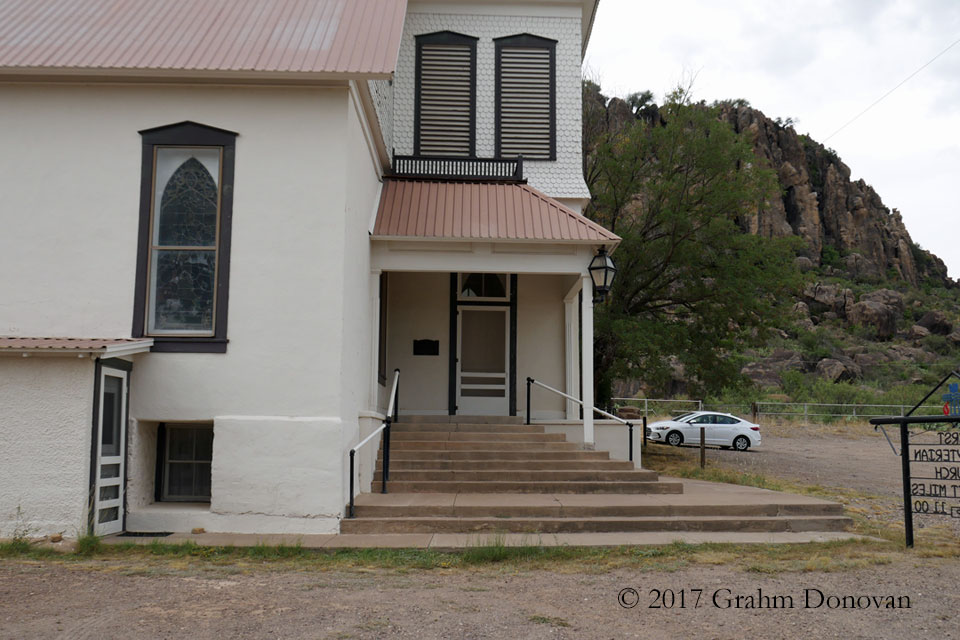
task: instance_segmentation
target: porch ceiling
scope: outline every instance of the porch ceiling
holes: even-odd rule
[[[611,247],[619,243],[620,237],[526,184],[400,180],[387,179],[384,184],[372,235],[374,239],[522,241],[571,244],[599,244]]]

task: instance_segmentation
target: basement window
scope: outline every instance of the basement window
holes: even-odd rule
[[[213,424],[161,424],[158,433],[158,501],[209,502],[211,497],[211,479],[213,434]]]
[[[556,41],[527,33],[496,39],[496,149],[498,158],[522,156],[529,159],[556,160],[556,68],[555,57]]]

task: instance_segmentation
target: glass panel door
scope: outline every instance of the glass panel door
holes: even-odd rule
[[[508,415],[508,365],[509,309],[501,307],[481,307],[471,308],[461,306],[459,310],[459,347],[457,373],[458,403],[458,415]]]
[[[127,372],[104,367],[101,371],[95,480],[92,499],[94,532],[97,536],[121,532],[122,528],[126,430]]]

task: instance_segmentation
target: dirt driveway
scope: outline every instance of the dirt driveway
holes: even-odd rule
[[[0,563],[0,638],[140,639],[173,638],[217,639],[250,638],[639,638],[698,637],[721,638],[956,638],[960,629],[959,562],[920,560],[869,569],[832,573],[753,574],[722,567],[702,567],[666,572],[576,574],[548,571],[503,574],[492,568],[481,571],[344,572],[273,572],[268,569],[237,575],[223,572],[171,575],[126,575],[89,566],[45,566],[14,562]],[[656,598],[650,589],[672,590],[672,608],[649,608]],[[794,608],[745,609],[749,596],[756,605],[763,594],[770,603]],[[845,595],[866,608],[827,608]],[[875,603],[900,605],[899,609],[875,608]]]

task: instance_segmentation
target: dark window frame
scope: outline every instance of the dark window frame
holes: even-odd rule
[[[158,424],[157,437],[157,451],[155,475],[155,493],[154,497],[156,502],[193,503],[207,504],[211,502],[210,498],[203,499],[202,497],[171,497],[167,495],[166,484],[169,474],[168,468],[169,460],[168,455],[170,432],[179,429],[208,429],[212,432],[214,428],[213,423],[170,423],[162,422]],[[212,479],[212,454],[211,456],[211,481]]]
[[[501,129],[502,113],[501,96],[502,82],[502,52],[504,47],[545,49],[550,52],[549,82],[550,86],[550,153],[548,158],[541,158],[525,157],[525,159],[544,161],[557,161],[556,143],[557,99],[556,60],[556,40],[551,39],[527,33],[494,38],[495,48],[495,149],[497,157],[502,157],[502,133]]]
[[[184,352],[225,353],[227,346],[227,328],[229,293],[229,280],[235,153],[237,133],[188,121],[141,130],[142,152],[138,247],[133,316],[132,337],[151,337],[155,341],[151,351],[164,352]],[[155,149],[166,146],[221,147],[220,211],[217,253],[214,328],[212,336],[151,335],[146,332],[148,278],[151,249],[152,206],[154,191]]]
[[[477,46],[478,38],[450,31],[443,31],[433,33],[417,35],[415,38],[416,44],[415,76],[414,144],[414,156],[422,156],[420,147],[421,115],[421,82],[422,51],[423,45],[465,45],[470,47],[470,83],[471,87],[470,108],[470,114],[469,151],[468,158],[476,158],[477,102]]]

